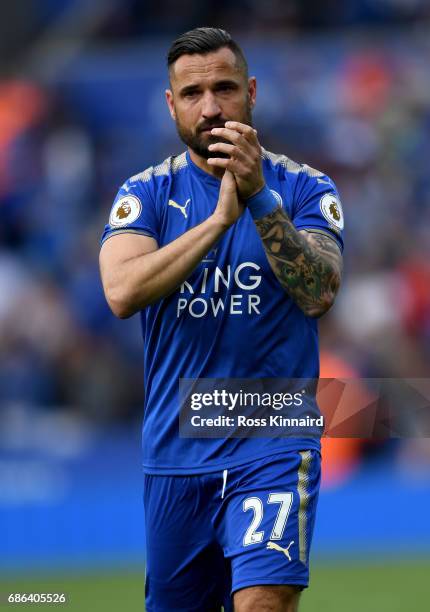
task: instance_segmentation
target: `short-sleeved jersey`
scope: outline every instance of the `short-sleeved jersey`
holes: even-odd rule
[[[143,465],[146,473],[187,474],[210,472],[230,467],[285,450],[320,449],[318,438],[250,438],[202,439],[180,438],[178,425],[179,399],[178,382],[183,378],[318,378],[319,368],[317,321],[306,316],[283,289],[271,269],[250,211],[246,209],[238,221],[222,236],[189,277],[174,293],[145,308],[141,313],[144,344],[144,370],[145,400],[143,434]],[[195,166],[187,151],[131,178],[120,188],[101,241],[124,231],[154,237],[160,249],[209,217],[215,211],[221,181]],[[282,155],[276,155],[263,150],[263,170],[266,182],[297,228],[326,233],[343,249],[343,215],[335,185],[327,176],[307,166],[296,163]]]

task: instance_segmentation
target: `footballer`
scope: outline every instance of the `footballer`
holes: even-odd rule
[[[309,582],[309,558],[320,480],[320,441],[317,437],[180,438],[178,379],[318,378],[319,370],[317,319],[332,306],[341,281],[343,238],[343,214],[335,184],[323,173],[264,149],[251,119],[257,96],[257,80],[249,75],[243,51],[225,30],[199,27],[178,37],[168,52],[169,87],[166,91],[167,106],[186,150],[129,178],[120,188],[103,235],[100,257],[101,274],[106,297],[114,314],[123,319],[139,312],[143,328],[145,400],[143,434],[144,503],[147,545],[146,606],[147,612],[212,612],[220,610],[242,612],[292,612],[298,609],[300,593]]]

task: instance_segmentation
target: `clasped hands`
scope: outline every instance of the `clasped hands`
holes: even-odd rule
[[[228,170],[234,175],[240,200],[244,202],[260,191],[265,185],[261,161],[261,148],[257,136],[257,131],[251,126],[235,121],[227,121],[224,128],[212,128],[211,134],[229,141],[210,144],[208,148],[213,153],[220,152],[227,154],[229,158],[210,157],[207,161],[209,165],[214,166]]]

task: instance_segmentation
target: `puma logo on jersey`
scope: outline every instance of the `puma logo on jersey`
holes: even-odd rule
[[[214,262],[217,255],[218,249],[219,248],[213,248],[202,261],[202,263],[209,263]]]
[[[290,547],[294,544],[294,541],[291,541],[287,548],[284,548],[272,541],[267,542],[267,549],[276,550],[285,554],[285,555],[288,559],[290,562],[292,560],[289,552]]]
[[[177,203],[173,200],[169,199],[168,204],[170,206],[177,208],[181,211],[185,218],[187,218],[187,214],[186,209],[189,204],[191,200],[190,197],[185,203],[184,205],[181,205]]]

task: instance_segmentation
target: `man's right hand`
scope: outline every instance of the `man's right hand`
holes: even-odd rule
[[[242,214],[245,207],[240,200],[238,196],[236,180],[232,172],[225,170],[221,183],[217,206],[213,214],[214,219],[226,228],[226,229],[235,223]]]

